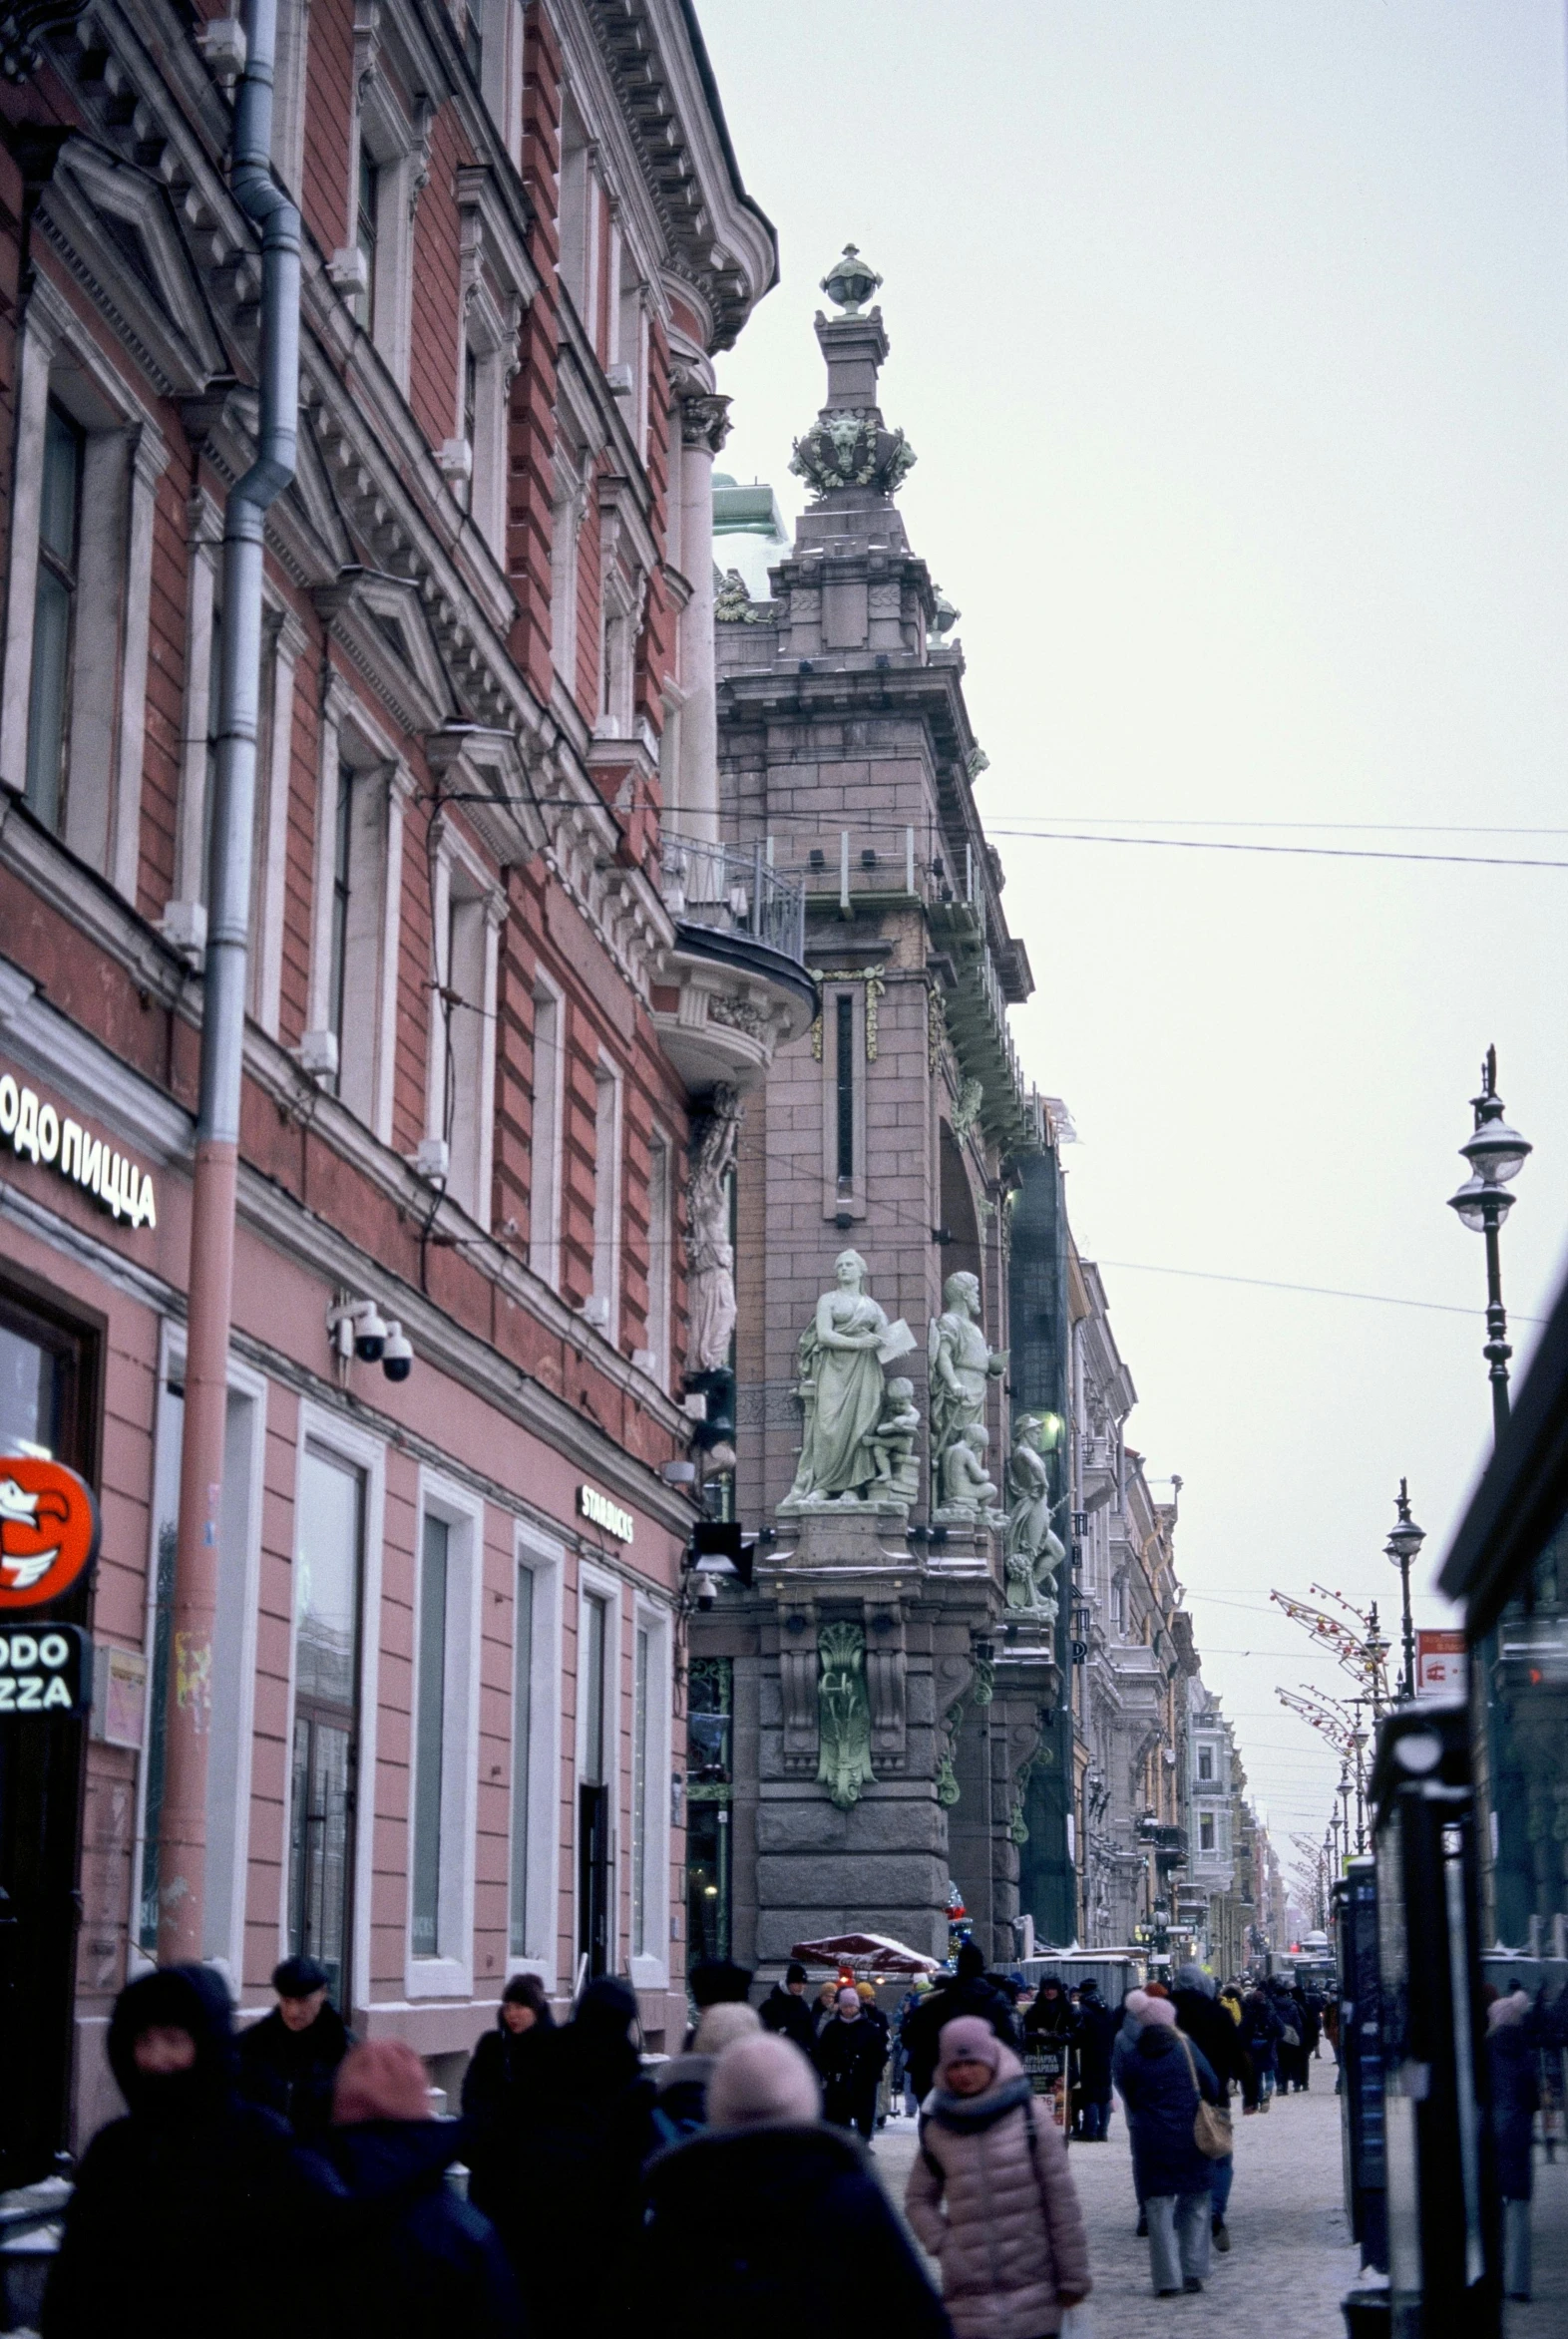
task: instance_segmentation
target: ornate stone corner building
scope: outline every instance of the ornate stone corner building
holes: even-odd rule
[[[1039,1101],[1024,1090],[1007,1028],[1007,1006],[1029,995],[1031,974],[1001,909],[1001,865],[985,841],[974,789],[985,761],[971,728],[953,612],[909,543],[895,497],[915,454],[879,409],[879,375],[889,349],[873,273],[852,248],[824,283],[837,312],[815,320],[828,375],[826,400],[791,464],[815,497],[759,598],[731,568],[716,604],[719,814],[730,853],[803,884],[816,1012],[810,1032],[782,1043],[746,1106],[735,1161],[738,1516],[761,1534],[750,1592],[731,1583],[692,1628],[704,1742],[726,1747],[723,1775],[692,1783],[691,1933],[750,1962],[776,1966],[798,1938],[868,1926],[945,1955],[950,1885],[956,1881],[987,1952],[1012,1955],[1029,1766],[1053,1749],[1065,1621],[1056,1584],[1065,1478],[1057,1437],[1062,1401],[1040,1373],[1008,1386],[1009,1241],[1020,1174],[1051,1142]],[[752,490],[759,518],[729,489],[737,527],[772,528],[772,497]]]

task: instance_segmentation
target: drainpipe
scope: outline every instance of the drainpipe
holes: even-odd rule
[[[228,496],[224,535],[219,719],[207,889],[208,917],[189,1277],[186,1388],[163,1800],[160,1819],[158,1952],[162,1963],[202,1958],[208,1743],[223,1474],[259,697],[264,514],[295,474],[298,401],[300,223],[298,211],[273,181],[270,162],[277,0],[245,0],[246,59],[234,106],[230,187],[237,203],[261,228],[260,409],[256,459]]]

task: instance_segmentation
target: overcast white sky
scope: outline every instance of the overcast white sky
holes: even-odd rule
[[[1545,1312],[1568,1235],[1568,1087],[1563,1076],[1566,869],[1484,869],[1008,840],[1018,821],[1450,824],[1488,833],[1161,832],[1567,861],[1568,179],[1562,10],[1546,0],[700,0],[702,19],[747,185],[779,226],[784,277],[720,369],[735,425],[723,466],[799,505],[788,449],[822,400],[816,283],[848,238],[880,269],[891,350],[882,403],[920,454],[901,501],[913,543],[961,610],[971,712],[991,759],[980,800],[1011,874],[1006,904],[1038,982],[1014,1027],[1030,1076],[1069,1102],[1083,1142],[1065,1157],[1078,1244],[1100,1261],[1140,1400],[1129,1430],[1153,1476],[1183,1476],[1178,1552],[1211,1682],[1224,1696],[1277,1837],[1324,1828],[1337,1762],[1273,1690],[1336,1676],[1266,1598],[1319,1580],[1397,1610],[1397,1574],[1380,1555],[1401,1471],[1429,1537],[1419,1577],[1433,1580],[1487,1446],[1481,1247],[1447,1212],[1482,1049],[1495,1040],[1509,1116],[1536,1142],[1505,1237],[1505,1295],[1520,1318]],[[1293,1282],[1447,1304],[1455,1315],[1184,1280],[1108,1262]]]

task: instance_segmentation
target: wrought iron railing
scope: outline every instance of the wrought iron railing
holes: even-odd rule
[[[761,841],[749,848],[698,841],[665,830],[662,840],[662,890],[666,908],[678,921],[748,938],[777,952],[799,966],[804,966],[805,896],[801,883],[772,869]]]

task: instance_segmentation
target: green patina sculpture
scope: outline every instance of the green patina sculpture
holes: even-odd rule
[[[819,1635],[819,1718],[820,1752],[818,1781],[827,1785],[832,1803],[846,1810],[857,1801],[864,1786],[875,1782],[871,1756],[871,1718],[865,1666],[866,1637],[862,1626],[842,1621],[824,1626]]]

